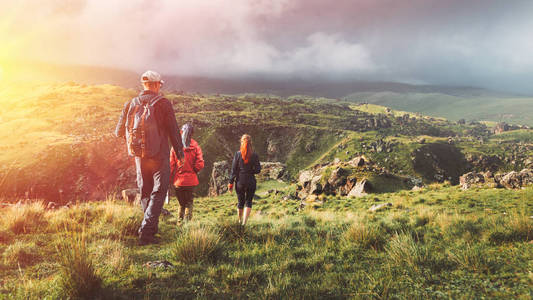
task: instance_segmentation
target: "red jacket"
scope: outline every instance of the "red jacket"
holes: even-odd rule
[[[184,161],[179,161],[175,152],[172,148],[170,159],[171,174],[175,175],[171,179],[175,187],[176,186],[195,186],[199,184],[197,173],[204,167],[204,163],[202,151],[200,147],[197,142],[193,139],[191,139],[190,145],[188,148],[184,148]]]

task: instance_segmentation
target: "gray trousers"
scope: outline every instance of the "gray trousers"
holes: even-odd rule
[[[159,219],[169,185],[170,177],[170,172],[169,157],[164,157],[146,158],[135,157],[137,176],[137,182],[141,195],[141,203],[144,213],[144,217],[139,232],[140,239],[151,238],[157,233]]]

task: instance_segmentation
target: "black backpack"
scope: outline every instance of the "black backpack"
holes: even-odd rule
[[[146,102],[141,102],[139,97],[132,99],[129,109],[126,122],[126,137],[129,156],[136,156],[144,158],[148,158],[156,156],[160,150],[162,138],[155,115],[155,104],[164,97],[159,95],[154,97]]]

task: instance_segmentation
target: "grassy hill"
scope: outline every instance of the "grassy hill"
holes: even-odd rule
[[[399,110],[414,112],[436,117],[442,117],[456,121],[460,119],[480,121],[486,121],[503,122],[533,126],[533,98],[505,95],[504,94],[496,95],[488,93],[484,94],[474,95],[463,94],[457,95],[441,93],[422,93],[412,92],[408,93],[388,92],[360,92],[351,94],[343,98],[349,101],[360,102],[375,104],[393,108]]]
[[[394,181],[374,181],[376,193],[358,198],[321,195],[319,201],[301,208],[300,200],[289,200],[297,188],[294,182],[260,181],[250,223],[243,229],[235,224],[235,195],[196,198],[194,222],[181,226],[176,225],[177,204],[174,199],[167,207],[173,215],[160,217],[159,244],[145,247],[136,246],[136,233],[141,221],[141,209],[115,200],[118,190],[135,186],[134,164],[126,152],[124,142],[111,135],[123,104],[136,94],[135,90],[109,85],[87,85],[74,83],[48,84],[0,85],[0,194],[3,203],[14,203],[29,197],[27,204],[0,205],[0,298],[13,299],[73,298],[104,299],[177,298],[345,299],[352,298],[530,298],[532,294],[533,189],[510,190],[473,187],[465,192],[453,185],[461,174],[472,170],[501,172],[533,166],[533,130],[523,129],[494,134],[485,123],[462,124],[442,118],[396,110],[373,104],[356,105],[352,102],[305,96],[282,97],[259,94],[222,95],[218,94],[195,94],[167,91],[167,98],[172,102],[179,124],[192,120],[197,128],[195,137],[204,150],[206,167],[200,174],[199,195],[205,195],[213,162],[231,159],[242,133],[253,135],[254,147],[262,161],[280,161],[286,163],[292,179],[302,170],[337,159],[346,161],[363,154],[380,172],[423,181],[427,187],[420,191],[412,191]],[[146,262],[167,259],[174,268],[149,268]],[[49,210],[44,208],[49,201],[60,203],[75,202],[71,207]],[[373,204],[392,203],[388,209],[372,213],[368,210]]]
[[[176,225],[177,201],[173,200],[168,208],[173,215],[161,218],[158,244],[144,247],[137,247],[135,233],[141,219],[140,208],[112,200],[80,204],[71,208],[48,211],[39,203],[0,209],[3,216],[0,222],[0,294],[7,299],[30,299],[79,297],[91,299],[200,298],[322,299],[383,298],[502,298],[529,299],[532,293],[533,231],[533,188],[519,190],[473,189],[466,191],[444,184],[435,184],[422,191],[408,191],[367,196],[360,198],[327,197],[323,205],[299,210],[299,202],[281,199],[291,188],[278,182],[260,182],[252,216],[246,229],[235,224],[235,195],[196,199],[194,221],[181,227]],[[372,205],[386,202],[394,203],[390,209],[373,213],[366,210]],[[147,267],[146,262],[168,260],[174,267]],[[274,188],[283,193],[267,193]]]
[[[392,110],[376,105],[358,105],[333,99],[302,96],[281,97],[258,94],[228,95],[185,94],[167,91],[167,97],[173,104],[179,124],[189,121],[194,122],[197,129],[195,137],[205,151],[206,167],[199,175],[201,184],[196,191],[201,195],[206,195],[213,162],[231,159],[233,152],[237,150],[239,136],[245,133],[253,135],[255,148],[262,161],[280,161],[286,163],[291,176],[295,178],[300,170],[336,158],[347,160],[363,154],[393,173],[421,177],[427,182],[435,181],[435,176],[444,176],[455,183],[462,171],[487,168],[477,164],[476,159],[497,155],[497,164],[488,167],[495,170],[519,170],[531,163],[528,159],[533,152],[532,130],[524,130],[506,134],[506,140],[497,139],[484,124],[459,124],[445,119]],[[124,141],[113,137],[112,132],[124,103],[137,94],[135,90],[108,85],[84,85],[70,82],[61,84],[33,84],[3,85],[0,94],[3,109],[0,113],[0,195],[35,198],[66,203],[70,200],[101,199],[122,189],[135,186],[135,175],[132,160],[126,154]],[[455,159],[463,160],[463,156],[473,162],[463,168],[450,170],[445,162]],[[453,145],[448,147],[449,137],[453,137]],[[424,160],[422,154],[434,159]]]

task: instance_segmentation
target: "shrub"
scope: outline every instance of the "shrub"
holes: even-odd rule
[[[344,240],[348,242],[355,243],[362,247],[367,249],[370,248],[377,250],[383,249],[383,247],[386,241],[385,237],[386,233],[379,226],[371,224],[366,224],[359,221],[355,221],[344,233]]]
[[[13,267],[17,267],[19,264],[21,268],[22,267],[29,266],[35,264],[39,259],[37,246],[33,243],[25,243],[21,241],[16,241],[7,247],[3,254],[3,258],[4,264]]]
[[[215,262],[221,258],[223,254],[223,242],[221,241],[221,237],[218,232],[207,227],[194,227],[190,226],[183,230],[172,248],[172,254],[176,260],[187,263],[205,262],[203,261]]]
[[[69,298],[81,298],[92,299],[95,294],[100,290],[101,284],[101,280],[96,271],[92,257],[88,251],[85,230],[78,232],[67,232],[66,237],[60,241],[56,248],[60,266],[60,284],[62,288],[62,292]]]

